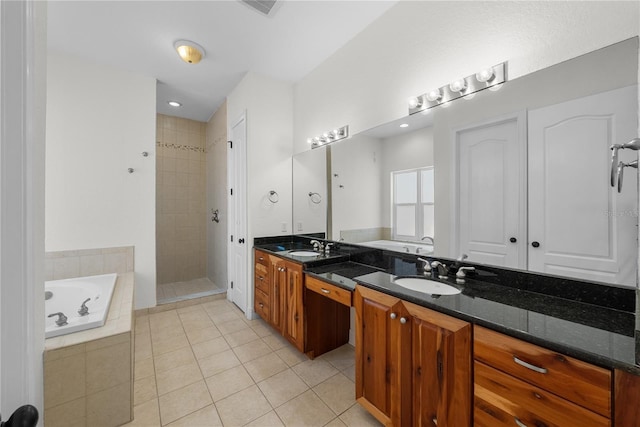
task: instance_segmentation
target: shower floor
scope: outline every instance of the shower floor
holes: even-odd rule
[[[206,277],[188,281],[176,282],[162,284],[158,284],[156,290],[157,304],[163,304],[168,303],[217,294],[224,292],[226,292],[226,287],[219,287]]]

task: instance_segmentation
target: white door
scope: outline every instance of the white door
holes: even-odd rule
[[[468,255],[469,261],[514,268],[526,268],[526,220],[524,215],[526,207],[526,164],[524,156],[526,152],[526,142],[524,136],[525,118],[523,113],[507,117],[503,117],[481,125],[457,130],[455,134],[457,157],[456,169],[458,190],[457,209],[454,208],[456,243],[453,256],[463,253]]]
[[[620,195],[610,184],[610,144],[626,142],[637,135],[637,92],[635,86],[619,89],[530,111],[529,118],[529,270],[590,280],[634,286],[636,282],[637,240],[637,171],[628,169],[623,191]],[[637,158],[637,153],[624,150],[620,152],[620,160],[628,162]]]
[[[245,311],[247,306],[247,289],[248,249],[249,245],[246,241],[247,228],[246,195],[246,118],[244,114],[231,128],[229,133],[231,142],[229,146],[228,167],[229,197],[228,209],[229,213],[228,268],[228,298],[238,306],[241,310]]]

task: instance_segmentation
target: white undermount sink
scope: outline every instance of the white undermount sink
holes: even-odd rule
[[[308,257],[317,256],[321,254],[319,252],[309,251],[293,251],[286,254],[291,256]]]
[[[425,278],[413,277],[394,278],[393,283],[404,288],[429,294],[444,295],[453,295],[461,293],[461,290],[453,286]]]

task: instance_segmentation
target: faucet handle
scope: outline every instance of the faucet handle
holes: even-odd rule
[[[326,243],[325,248],[324,246],[324,251],[325,255],[329,255],[330,253],[330,249],[332,245],[333,247],[333,243]]]
[[[456,273],[456,278],[462,279],[465,278],[467,273],[471,272],[475,272],[475,268],[473,267],[460,267]]]
[[[56,325],[60,327],[61,326],[67,325],[67,322],[68,318],[62,312],[59,312],[48,315],[47,317],[52,318],[50,317],[58,316],[58,319],[56,319]]]
[[[89,314],[89,310],[85,303],[89,302],[91,299],[92,298],[87,298],[81,305],[80,310],[79,308],[78,313],[80,316],[84,316]]]
[[[417,257],[418,261],[420,261],[424,262],[424,266],[423,268],[424,272],[431,272],[431,265],[429,260],[423,258]]]

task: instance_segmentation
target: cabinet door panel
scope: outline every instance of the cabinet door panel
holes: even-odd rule
[[[302,267],[296,264],[285,262],[286,274],[286,281],[284,285],[284,336],[301,351],[304,351],[304,319],[302,295],[303,295],[302,271]]]
[[[471,353],[470,349],[471,327],[469,323],[408,303],[404,303],[412,317],[412,340],[413,398],[414,425],[447,427],[462,427],[471,425]]]
[[[400,416],[402,412],[401,407],[401,397],[398,390],[398,375],[399,371],[397,360],[402,347],[399,338],[397,327],[400,312],[403,308],[399,299],[367,288],[357,287],[354,297],[354,304],[356,308],[356,400],[382,423],[386,425],[401,425]],[[397,315],[395,320],[390,317],[393,312]],[[410,415],[406,418],[410,421]]]
[[[282,302],[283,294],[282,289],[283,291],[286,281],[286,267],[284,261],[280,260],[272,264],[270,295],[270,306],[271,310],[270,315],[270,324],[279,331],[282,331],[283,324]]]

